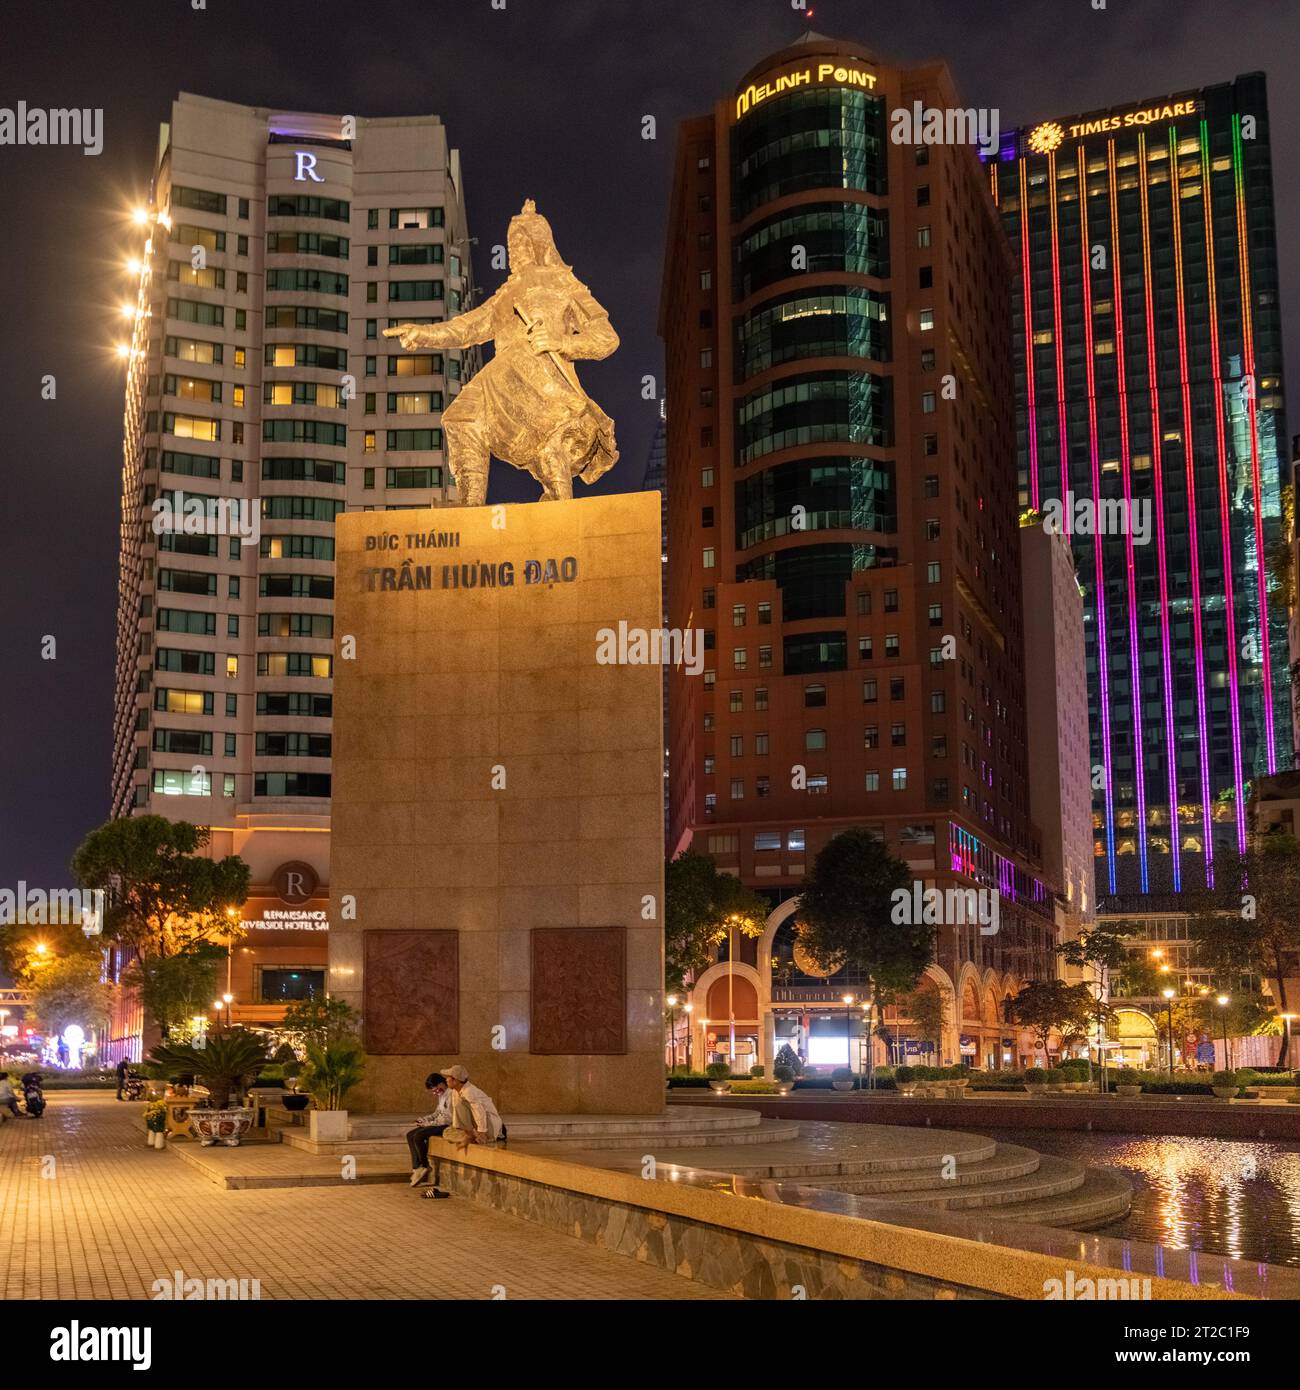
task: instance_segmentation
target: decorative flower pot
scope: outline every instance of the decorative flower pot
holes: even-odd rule
[[[300,1093],[289,1093],[284,1096],[282,1101],[284,1108],[291,1111],[298,1112],[305,1110],[310,1102],[310,1096]]]
[[[1229,1100],[1236,1096],[1238,1088],[1233,1086],[1215,1086],[1212,1088],[1215,1097],[1224,1100]]]
[[[326,1111],[314,1109],[309,1112],[309,1137],[314,1142],[342,1142],[348,1139],[348,1112],[344,1110],[334,1110]]]
[[[854,1084],[852,1080],[844,1081],[836,1080],[831,1083],[833,1089],[838,1092],[851,1092],[854,1088]]]
[[[784,1096],[790,1093],[791,1088],[788,1083],[778,1083],[777,1088],[778,1094]]]
[[[165,1148],[166,1142],[166,1131],[154,1131],[152,1134],[152,1143],[154,1148],[159,1149]]]
[[[251,1129],[255,1115],[253,1107],[234,1107],[223,1109],[191,1108],[188,1119],[191,1133],[206,1147],[219,1143],[228,1147],[238,1147],[242,1136]]]
[[[1117,1085],[1115,1089],[1118,1095],[1125,1098],[1135,1098],[1140,1096],[1142,1089],[1140,1085]]]
[[[730,1082],[726,1081],[710,1080],[709,1085],[710,1089],[718,1093],[724,1093],[728,1091],[730,1087]]]

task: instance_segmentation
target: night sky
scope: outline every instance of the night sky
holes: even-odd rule
[[[1296,364],[1300,201],[1291,172],[1300,143],[1300,8],[1268,0],[1111,0],[1100,13],[1086,0],[815,0],[811,22],[784,0],[508,0],[503,12],[486,0],[212,0],[199,12],[186,0],[22,0],[5,6],[0,53],[0,107],[103,107],[104,152],[94,159],[75,149],[0,146],[0,369],[3,553],[0,570],[0,887],[67,885],[70,852],[108,814],[118,536],[122,370],[112,355],[127,278],[122,263],[141,240],[123,213],[147,192],[160,124],[179,90],[274,109],[381,115],[438,113],[462,155],[471,234],[478,236],[477,281],[490,291],[501,280],[486,258],[526,196],[552,221],[560,251],[608,309],[623,345],[611,360],[581,367],[587,390],[616,419],[623,459],[596,491],[639,489],[656,413],[639,395],[642,375],[662,373],[656,299],[676,122],[707,110],[754,62],[809,29],[863,43],[889,60],[947,59],[966,105],[999,107],[1002,127],[1153,97],[1262,69],[1268,73],[1287,357]],[[490,501],[535,497],[533,480],[498,465]],[[41,377],[57,377],[57,400],[41,400]],[[43,635],[57,637],[57,660],[41,660]],[[640,138],[644,115],[656,116],[658,140]],[[1292,387],[1290,420],[1300,420]]]

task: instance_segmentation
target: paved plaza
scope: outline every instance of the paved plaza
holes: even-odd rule
[[[172,1152],[146,1149],[138,1104],[116,1103],[111,1092],[51,1092],[44,1119],[13,1118],[0,1126],[0,1295],[4,1298],[152,1298],[154,1281],[181,1271],[186,1278],[258,1279],[262,1299],[493,1299],[607,1299],[717,1299],[727,1295],[673,1274],[461,1199],[426,1201],[401,1184],[226,1191]]]

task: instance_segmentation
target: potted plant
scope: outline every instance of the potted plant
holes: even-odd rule
[[[831,1080],[832,1088],[838,1092],[848,1092],[854,1088],[854,1073],[847,1067],[838,1067],[831,1072]]]
[[[751,1079],[764,1079],[766,1072],[765,1066],[760,1065],[753,1065],[749,1070],[749,1075]]]
[[[712,1090],[718,1093],[724,1093],[730,1089],[730,1067],[728,1063],[722,1062],[715,1062],[707,1065],[704,1072],[709,1079],[709,1085]]]
[[[1121,1097],[1130,1098],[1135,1098],[1141,1095],[1142,1090],[1140,1073],[1132,1068],[1120,1068],[1116,1075],[1116,1091]]]
[[[905,1097],[912,1097],[917,1091],[917,1079],[915,1069],[909,1066],[904,1065],[898,1067],[894,1074],[894,1078],[898,1092]]]
[[[313,1141],[322,1142],[345,1141],[348,1136],[347,1113],[343,1103],[347,1095],[363,1079],[366,1057],[359,1040],[351,1036],[342,1036],[322,1044],[307,1042],[307,1060],[301,1079],[315,1107],[310,1113],[310,1136]]]
[[[778,1093],[782,1095],[788,1094],[795,1079],[795,1072],[788,1066],[778,1063],[773,1067],[773,1075],[778,1087]]]
[[[151,1052],[152,1059],[164,1067],[178,1067],[186,1074],[193,1073],[208,1088],[209,1100],[194,1105],[189,1112],[190,1131],[206,1147],[219,1142],[234,1148],[253,1125],[254,1108],[241,1104],[247,1078],[256,1075],[265,1061],[265,1048],[261,1038],[240,1028],[227,1033],[209,1037],[201,1048],[190,1045],[160,1045]],[[232,1095],[237,1104],[231,1105]]]
[[[1047,1068],[1044,1074],[1044,1081],[1047,1089],[1054,1093],[1060,1093],[1065,1089],[1064,1084],[1067,1080],[1067,1074],[1059,1068]]]
[[[1037,1067],[1031,1067],[1025,1072],[1024,1083],[1029,1091],[1037,1091],[1045,1087],[1047,1080],[1047,1075],[1045,1069]]]
[[[1229,1100],[1236,1096],[1239,1086],[1238,1074],[1236,1070],[1221,1070],[1215,1072],[1211,1079],[1213,1094],[1220,1099]]]
[[[147,1141],[147,1146],[157,1148],[165,1147],[167,1116],[165,1103],[159,1100],[147,1103],[144,1112]]]

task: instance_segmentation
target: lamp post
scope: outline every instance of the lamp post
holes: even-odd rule
[[[846,1062],[850,1071],[853,1071],[851,1051],[851,1011],[854,1000],[854,994],[847,993],[842,996],[842,1001],[845,1006],[846,1030]]]
[[[669,994],[666,1000],[669,1007],[670,1021],[670,1052],[671,1060],[670,1065],[674,1071],[676,1067],[676,1049],[675,1014],[678,997],[674,994]]]
[[[686,1063],[688,1074],[692,1067],[692,1025],[693,1003],[688,1001],[683,1005],[683,1011],[687,1016],[686,1055]]]
[[[227,977],[226,984],[227,998],[232,987],[233,930],[239,919],[239,912],[235,907],[231,906],[226,908],[226,915],[230,924],[230,928],[227,935]]]
[[[1174,1075],[1174,1043],[1172,1013],[1172,1000],[1176,993],[1174,989],[1167,987],[1161,992],[1166,1001],[1168,1029],[1169,1063],[1170,1078],[1172,1082]]]
[[[1283,1013],[1279,1015],[1283,1023],[1283,1044],[1281,1060],[1281,1066],[1285,1069],[1290,1066],[1291,1036],[1291,1023],[1298,1016],[1290,1013]]]
[[[1229,1048],[1227,1014],[1226,1009],[1231,1001],[1230,996],[1221,993],[1216,999],[1217,1004],[1224,1010],[1222,1017],[1223,1037],[1225,1052],[1225,1069],[1231,1071],[1231,1057]]]

